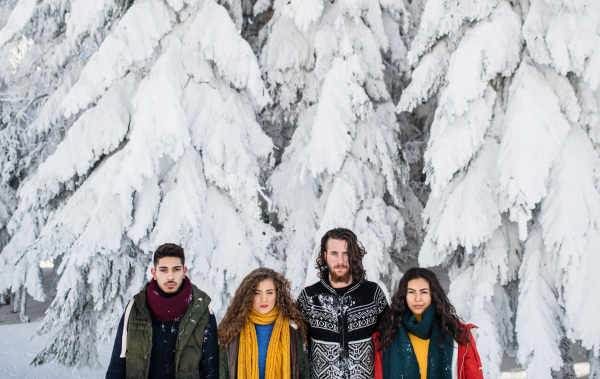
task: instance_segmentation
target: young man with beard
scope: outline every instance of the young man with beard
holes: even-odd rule
[[[311,379],[370,379],[374,378],[374,361],[375,349],[372,335],[377,329],[378,323],[388,305],[385,295],[377,284],[366,280],[366,275],[362,263],[362,259],[366,252],[354,233],[348,229],[338,228],[329,231],[322,237],[320,251],[316,263],[319,273],[320,281],[304,289],[298,299],[299,306],[307,321],[308,333]]]
[[[153,278],[128,304],[124,315],[119,324],[111,359],[106,375],[107,379],[128,378],[151,379],[202,378],[217,379],[219,372],[217,326],[215,317],[209,309],[210,298],[193,284],[185,275],[187,271],[183,247],[173,244],[164,244],[157,249],[154,255],[154,266],[151,270]]]

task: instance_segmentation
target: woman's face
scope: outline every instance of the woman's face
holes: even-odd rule
[[[258,313],[262,314],[266,314],[270,312],[273,308],[275,304],[276,296],[276,292],[274,282],[270,279],[265,279],[258,283],[253,299],[253,303],[252,306]]]
[[[426,280],[422,278],[418,278],[409,281],[407,287],[406,301],[409,308],[413,314],[418,315],[422,314],[431,304],[431,293],[429,284]]]

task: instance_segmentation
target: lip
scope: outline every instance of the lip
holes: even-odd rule
[[[419,309],[423,307],[423,305],[413,305],[413,307]]]
[[[260,305],[261,308],[266,308],[269,306],[267,305]]]
[[[173,283],[169,284],[166,284],[167,287],[171,288],[175,286],[175,284],[171,284]]]

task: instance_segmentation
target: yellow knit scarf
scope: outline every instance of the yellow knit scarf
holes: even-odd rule
[[[268,314],[259,314],[253,307],[240,334],[240,340],[238,362],[238,378],[251,379],[259,379],[259,358],[258,345],[256,331],[254,324],[267,325],[275,322],[269,344],[267,355],[265,373],[265,379],[291,379],[290,356],[290,344],[289,321],[282,315],[278,312],[277,305]]]

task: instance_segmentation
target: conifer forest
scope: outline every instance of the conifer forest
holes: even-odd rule
[[[435,267],[449,277],[449,297],[462,319],[479,326],[477,343],[485,378],[497,378],[505,352],[525,368],[528,378],[572,378],[571,346],[575,344],[590,360],[590,378],[600,379],[600,0],[1,0],[0,5],[0,303],[15,306],[27,322],[26,294],[41,302],[47,297],[39,262],[52,261],[52,301],[36,333],[60,330],[43,350],[35,352],[34,366],[53,362],[70,367],[98,367],[98,345],[112,340],[127,301],[148,279],[154,249],[166,241],[184,246],[189,278],[212,298],[211,308],[220,320],[242,279],[255,267],[271,267],[291,280],[294,294],[318,279],[314,263],[321,236],[332,227],[352,228],[368,252],[363,261],[369,279],[379,284],[389,300],[404,271],[411,266]]]

